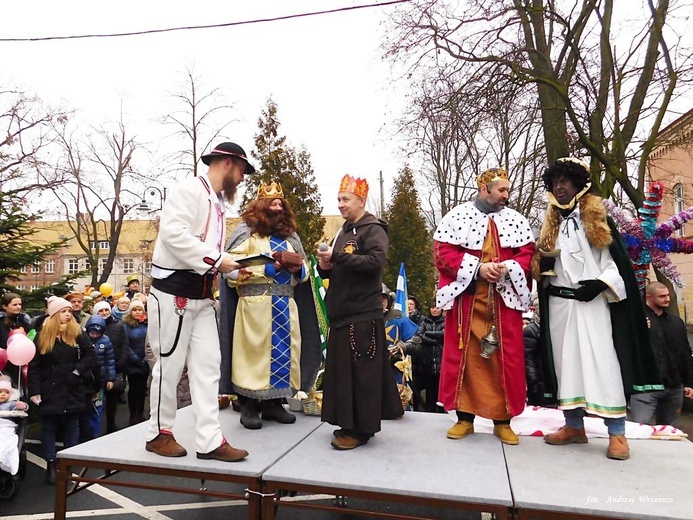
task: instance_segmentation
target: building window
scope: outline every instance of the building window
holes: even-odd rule
[[[90,271],[92,270],[91,262],[88,258],[86,259],[85,260],[85,270]]]
[[[92,240],[90,241],[89,242],[89,246],[91,250],[95,250],[97,248],[97,244],[100,250],[106,250],[110,249],[110,242],[108,241],[96,241]]]
[[[123,273],[126,274],[130,274],[134,273],[134,259],[130,258],[127,258],[123,259]]]
[[[25,289],[25,285],[21,284],[16,286],[17,290],[22,291],[26,290]]]
[[[79,272],[79,260],[74,258],[68,260],[68,274],[75,274]]]
[[[31,265],[31,273],[34,274],[39,274],[40,272],[40,264],[36,263],[35,263]]]
[[[100,258],[100,263],[99,272],[100,274],[104,272],[105,272],[108,261],[108,259],[106,258]]]
[[[55,268],[56,264],[55,260],[47,260],[45,263],[45,272],[49,274],[51,274],[55,273]]]
[[[143,273],[149,275],[151,274],[152,265],[152,261],[144,261],[142,265],[143,267]]]
[[[39,289],[40,286],[37,284],[32,284],[30,287],[29,291],[31,292]]]
[[[684,189],[683,184],[679,183],[673,187],[674,197],[674,214],[679,214],[685,210]],[[685,224],[676,232],[679,237],[685,237]]]
[[[24,266],[20,268],[19,272],[22,273],[26,274],[28,271],[27,266]]]

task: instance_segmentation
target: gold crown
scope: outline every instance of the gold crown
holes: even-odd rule
[[[348,174],[345,174],[341,181],[340,185],[339,192],[347,192],[352,193],[366,200],[368,193],[368,189],[369,189],[367,181],[365,179],[357,178],[353,177]]]
[[[283,190],[280,184],[276,182],[272,182],[269,184],[262,182],[258,189],[257,199],[269,198],[270,199],[280,198],[284,198]]]
[[[497,168],[491,168],[486,170],[482,174],[477,177],[477,185],[479,188],[492,182],[500,180],[508,180],[508,172],[501,167]]]

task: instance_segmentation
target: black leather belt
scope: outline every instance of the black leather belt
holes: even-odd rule
[[[208,299],[213,298],[213,291],[214,275],[210,274],[200,275],[196,273],[188,271],[176,271],[166,278],[161,279],[155,278],[152,281],[152,286],[161,291],[166,293],[191,299]]]
[[[552,285],[548,285],[547,291],[550,296],[554,296],[567,299],[575,299],[575,289],[567,287],[556,286]]]

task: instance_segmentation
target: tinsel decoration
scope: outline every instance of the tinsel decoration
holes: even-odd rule
[[[693,206],[657,225],[657,220],[660,212],[664,188],[661,182],[655,182],[650,187],[643,205],[638,211],[639,217],[635,219],[623,209],[617,207],[610,201],[605,200],[604,203],[610,216],[614,219],[627,247],[641,293],[645,291],[650,264],[654,265],[657,269],[673,283],[679,287],[685,287],[685,282],[668,256],[669,253],[676,253],[693,254],[693,240],[671,237],[672,233],[680,229],[687,222],[693,218]]]

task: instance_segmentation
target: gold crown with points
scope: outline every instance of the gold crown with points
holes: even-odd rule
[[[280,184],[276,182],[272,182],[268,184],[262,182],[258,189],[257,198],[258,199],[268,198],[271,199],[279,198],[283,199],[284,197],[283,190]]]
[[[341,181],[340,185],[339,192],[347,192],[352,193],[366,200],[368,193],[369,188],[367,181],[364,179],[353,177],[349,174],[345,174]]]
[[[501,167],[497,168],[492,168],[488,169],[478,176],[476,180],[479,188],[490,183],[500,180],[508,180],[508,172]]]

